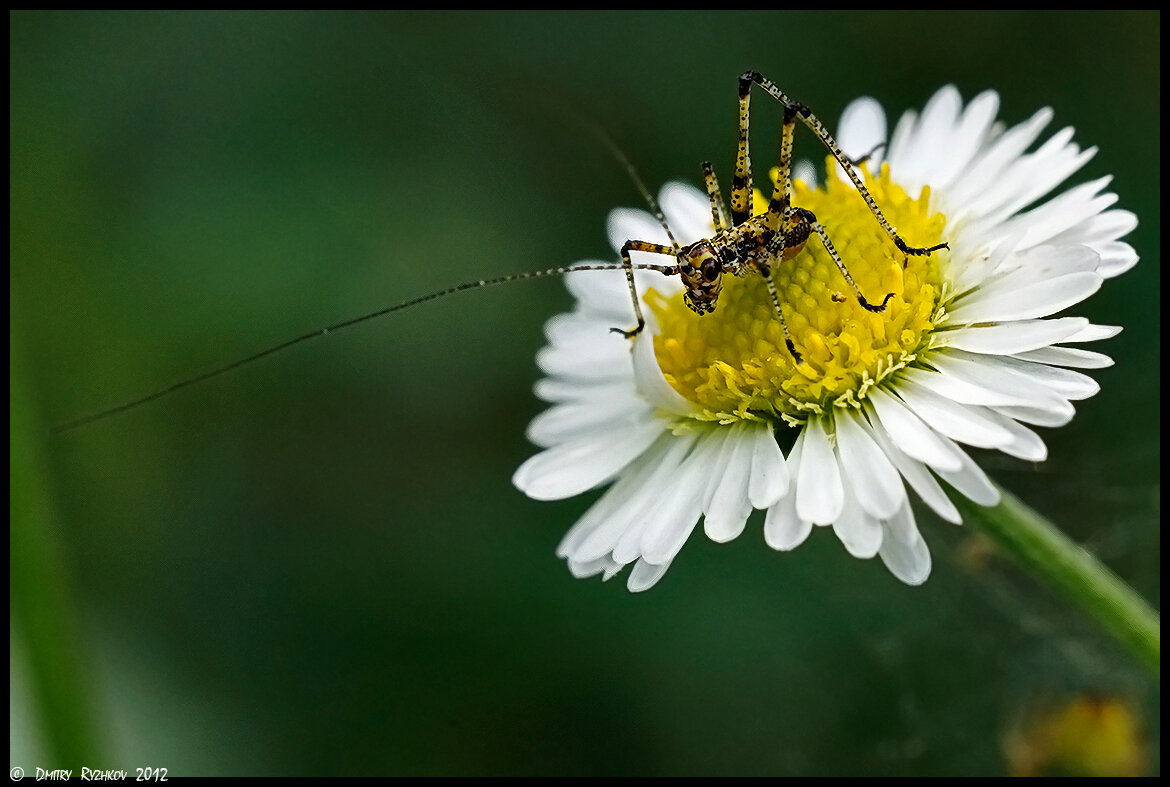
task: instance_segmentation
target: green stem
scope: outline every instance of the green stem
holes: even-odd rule
[[[10,613],[13,632],[22,646],[26,679],[33,708],[19,721],[40,720],[41,734],[43,741],[46,768],[78,771],[82,765],[101,763],[90,695],[91,667],[77,624],[71,598],[65,540],[55,516],[42,443],[46,430],[35,414],[34,400],[25,384],[17,318],[13,317],[10,338]],[[32,763],[15,763],[29,771]]]
[[[957,494],[952,498],[968,522],[1010,554],[1030,573],[1040,578],[1100,623],[1106,631],[1134,655],[1160,680],[1160,615],[1138,594],[1091,554],[1066,536],[1049,521],[1002,488],[1002,499],[998,506],[984,508]]]

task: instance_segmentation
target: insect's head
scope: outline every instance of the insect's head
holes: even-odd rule
[[[680,277],[686,289],[683,296],[685,304],[692,310],[701,315],[713,312],[722,288],[723,263],[711,242],[707,240],[702,240],[683,249],[678,258]]]

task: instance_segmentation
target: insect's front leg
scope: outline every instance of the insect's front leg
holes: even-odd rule
[[[634,278],[634,266],[630,257],[630,251],[634,250],[671,256],[675,257],[675,252],[672,247],[650,242],[635,240],[629,240],[621,247],[622,266],[625,272],[637,321],[636,327],[630,330],[614,327],[610,330],[631,339],[638,335],[645,327],[645,320],[642,312]],[[674,275],[678,273],[678,265],[672,266],[655,266],[652,268],[666,275]]]
[[[711,162],[704,161],[702,165],[706,187],[712,211],[713,224],[716,232],[723,232],[729,229],[731,225],[727,217],[718,182]]]

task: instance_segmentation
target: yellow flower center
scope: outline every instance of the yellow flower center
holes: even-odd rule
[[[644,299],[657,318],[660,331],[654,338],[655,355],[666,380],[683,396],[703,409],[699,419],[727,422],[739,419],[804,420],[808,413],[863,399],[869,387],[913,359],[929,340],[942,290],[938,262],[940,250],[924,256],[907,256],[897,248],[851,183],[837,179],[835,162],[829,157],[827,185],[812,191],[801,181],[793,182],[793,204],[814,212],[867,302],[879,305],[888,293],[894,293],[883,313],[866,312],[815,232],[792,260],[773,265],[772,276],[793,341],[802,358],[798,365],[787,349],[783,331],[763,277],[750,274],[741,279],[725,274],[724,287],[714,314],[699,316],[684,306],[682,296],[668,298],[650,289]],[[888,164],[874,177],[862,167],[868,190],[892,226],[908,244],[923,247],[940,244],[946,217],[928,214],[929,187],[915,200],[890,179]],[[768,201],[757,190],[754,205],[757,214],[767,211]]]

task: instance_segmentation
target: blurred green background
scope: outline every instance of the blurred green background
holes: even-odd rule
[[[1112,188],[1143,223],[1129,238],[1143,262],[1071,312],[1127,329],[1101,348],[1117,360],[1069,427],[1043,431],[1051,458],[1037,466],[986,453],[977,457],[995,478],[1082,541],[1156,605],[1159,596],[1160,14],[561,13],[14,13],[10,14],[12,459],[11,766],[167,767],[174,774],[1000,774],[1013,770],[1007,746],[1036,707],[1071,696],[1116,697],[1135,717],[1140,768],[1158,773],[1159,690],[1124,651],[965,531],[918,512],[936,567],[925,587],[905,588],[876,561],[856,561],[823,529],[792,554],[767,549],[758,517],[738,541],[719,546],[696,534],[654,591],[631,596],[623,582],[574,581],[553,548],[597,493],[557,503],[535,503],[511,487],[511,472],[534,451],[522,433],[542,405],[531,394],[543,321],[571,304],[558,281],[533,282],[458,296],[332,336],[67,435],[49,436],[50,425],[134,397],[309,330],[462,281],[613,256],[603,231],[609,208],[641,203],[625,173],[592,137],[583,117],[608,129],[651,185],[678,178],[701,184],[699,161],[712,158],[726,183],[735,145],[735,76],[759,69],[833,125],[847,102],[865,93],[879,98],[892,120],[950,82],[968,99],[987,87],[1001,92],[1003,120],[1016,124],[1045,104],[1099,154],[1072,182],[1114,174]],[[754,143],[760,173],[772,152],[779,110],[757,95]],[[813,139],[798,131],[797,156],[823,157]]]

